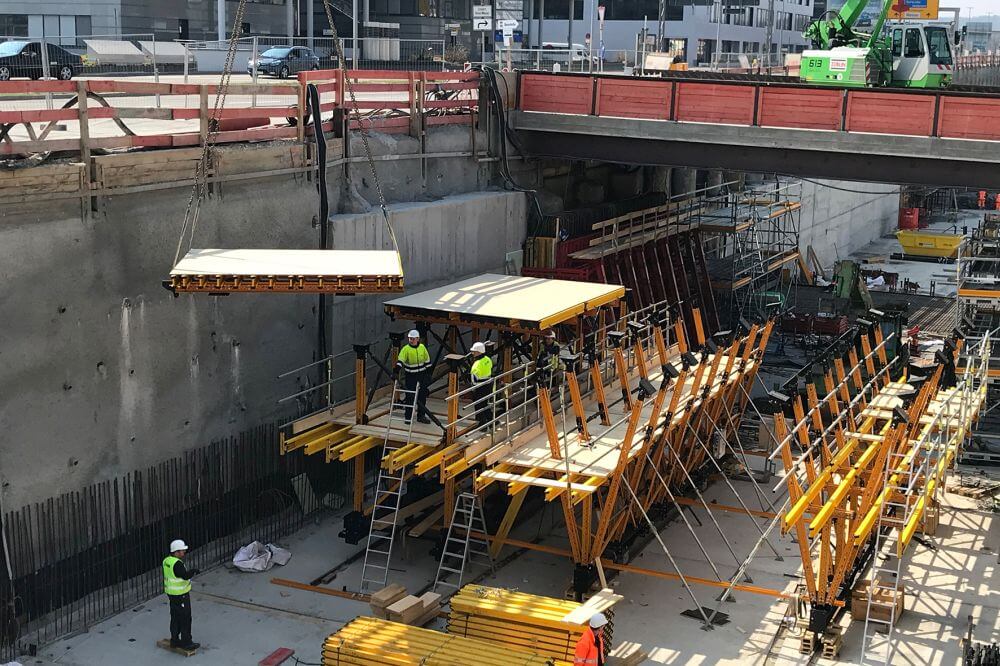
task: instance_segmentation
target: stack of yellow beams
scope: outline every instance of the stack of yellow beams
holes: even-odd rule
[[[518,651],[492,643],[368,617],[358,617],[325,640],[322,652],[324,666],[385,666],[544,666],[551,664],[551,660],[529,651]]]
[[[485,640],[508,646],[512,649],[530,650],[554,658],[557,664],[572,664],[576,646],[585,628],[585,624],[571,624],[564,621],[565,617],[584,605],[577,602],[475,585],[466,585],[450,601],[451,608],[447,628],[448,633]],[[611,645],[610,623],[606,631],[606,644]],[[584,623],[593,612],[587,612]]]

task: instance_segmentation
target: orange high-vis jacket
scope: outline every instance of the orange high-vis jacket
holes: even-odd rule
[[[603,635],[598,639],[599,645],[595,644],[595,637],[592,629],[587,627],[577,644],[575,653],[574,666],[598,666],[599,662],[599,655],[603,655],[604,648]]]

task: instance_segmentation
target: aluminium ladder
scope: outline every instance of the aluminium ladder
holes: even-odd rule
[[[913,503],[906,500],[915,479],[912,458],[907,464],[906,455],[897,451],[890,452],[886,459],[882,486],[891,496],[902,495],[904,502],[887,501],[880,511],[874,534],[875,544],[867,594],[867,605],[862,642],[861,665],[882,661],[886,666],[893,663],[892,658],[895,651],[893,636],[895,625],[898,618],[896,596],[902,593],[898,588],[905,552],[900,553],[898,543],[901,537],[900,532],[909,519],[912,512]],[[889,614],[887,619],[872,618],[872,610],[877,596],[890,600]],[[885,659],[879,659],[874,653],[878,634],[885,634]],[[903,485],[889,485],[890,473],[905,465],[908,470],[904,473],[897,473]],[[891,518],[886,513],[890,506],[896,514]]]
[[[404,485],[405,466],[400,466],[396,472],[390,472],[381,464],[376,485],[369,535],[362,572],[361,592],[370,587],[379,590],[387,584],[391,554]],[[407,432],[404,444],[409,442],[412,434],[412,421],[417,415],[417,397],[421,389],[419,385],[412,391],[400,388],[398,379],[393,385],[383,447],[383,460],[400,448],[391,436],[393,420],[401,417],[400,411],[411,409],[411,419],[406,421]]]
[[[474,561],[477,556],[487,558],[479,563],[488,564],[491,571],[495,572],[495,565],[487,540],[472,536],[473,531],[486,535],[486,526],[478,496],[467,492],[458,496],[445,541],[442,547],[441,557],[433,589],[435,593],[439,585],[453,587],[457,590],[461,589],[465,568],[468,561]],[[446,582],[442,579],[453,573],[458,575],[457,583]],[[461,537],[455,535],[456,524],[465,534]]]

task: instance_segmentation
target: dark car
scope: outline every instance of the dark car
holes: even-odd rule
[[[27,77],[33,79],[41,79],[44,75],[43,59],[40,42],[15,40],[0,43],[0,82],[19,77]],[[70,80],[83,67],[81,58],[54,44],[46,44],[49,62],[50,76],[62,80]]]
[[[307,70],[315,70],[320,68],[320,58],[308,48],[302,47],[286,46],[282,47],[271,47],[259,55],[257,66],[258,72],[262,74],[269,74],[281,78],[286,78],[290,75]],[[247,62],[247,73],[253,75],[254,62],[252,58]]]

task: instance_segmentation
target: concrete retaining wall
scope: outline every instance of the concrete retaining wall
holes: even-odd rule
[[[276,383],[275,375],[315,359],[317,339],[317,297],[288,295],[173,296],[159,285],[171,267],[189,191],[188,187],[107,198],[105,211],[81,218],[79,203],[34,203],[0,209],[0,244],[5,252],[0,318],[5,324],[0,356],[0,466],[6,510],[132,470],[287,414],[275,401],[295,388]],[[480,272],[503,269],[505,253],[519,248],[524,236],[525,199],[520,193],[486,192],[393,207],[392,218],[404,259],[409,292]],[[316,248],[319,231],[311,226],[319,202],[314,183],[301,176],[228,183],[202,207],[195,247]],[[390,200],[425,198],[480,184],[479,168],[468,156],[427,161],[428,186],[424,188],[419,160],[378,164]],[[331,345],[334,352],[382,333],[388,322],[374,298],[332,298]],[[387,245],[381,214],[334,216],[332,237],[335,248],[373,249]],[[329,188],[335,202],[344,200],[342,169],[331,169]]]
[[[813,182],[802,181],[802,204],[800,234],[800,247],[804,252],[810,244],[824,267],[831,267],[837,259],[842,259],[881,236],[894,230],[897,224],[899,204],[899,189],[890,185],[841,181],[820,181]]]

